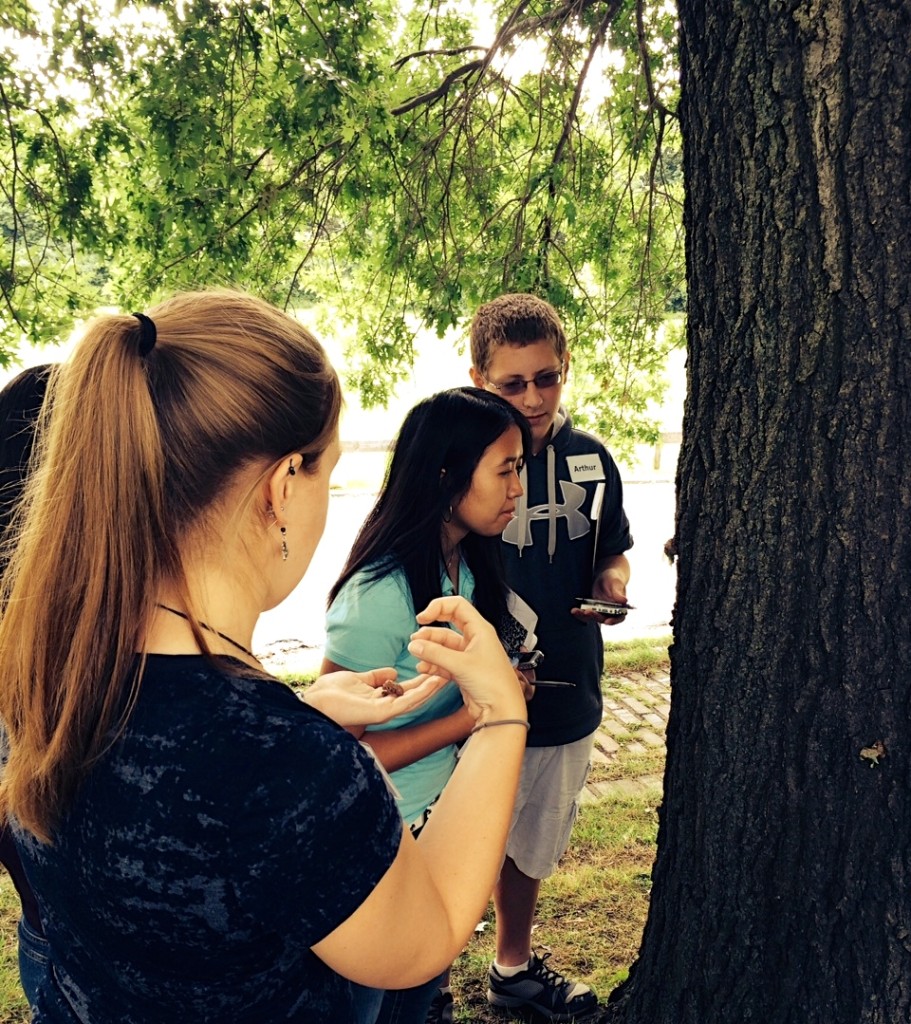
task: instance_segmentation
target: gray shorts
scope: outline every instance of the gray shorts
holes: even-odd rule
[[[580,796],[589,772],[594,737],[594,733],[566,745],[526,748],[510,833],[507,842],[506,853],[523,874],[541,880],[553,873],[567,848],[578,808]]]

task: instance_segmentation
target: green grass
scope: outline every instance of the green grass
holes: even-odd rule
[[[661,777],[664,769],[664,748],[647,748],[644,753],[627,752],[605,764],[600,762],[593,763],[588,780],[590,784],[635,779],[645,776],[654,777]]]
[[[584,805],[575,825],[570,849],[557,873],[542,883],[533,942],[538,952],[552,952],[554,966],[568,976],[587,982],[603,1000],[624,978],[636,954],[647,912],[657,819],[655,800],[643,797]],[[486,1001],[487,971],[494,954],[493,911],[488,909],[485,931],[474,936],[453,967],[453,988],[456,1000],[455,1021],[482,1024],[504,1020]]]
[[[624,979],[638,949],[648,907],[651,866],[654,858],[659,790],[652,789],[639,795],[583,805],[574,827],[570,848],[557,873],[543,882],[533,940],[539,952],[551,951],[556,969],[591,985],[602,999]],[[480,931],[473,936],[453,967],[453,987],[456,998],[455,1021],[459,1024],[502,1024],[503,1019],[486,1003],[487,971],[494,952],[493,906],[489,907]],[[19,987],[16,948],[18,900],[8,874],[0,870],[0,1024],[21,1024],[29,1020],[27,1007]],[[612,643],[606,652],[603,689],[607,697],[636,690],[630,673],[649,676],[668,670],[667,638]],[[663,774],[664,748],[648,748],[643,754],[625,750],[621,739],[621,751],[606,764],[594,763],[591,781],[611,781]],[[628,739],[635,739],[636,726],[631,726]]]
[[[605,644],[604,668],[605,675],[609,677],[631,672],[647,672],[667,670],[669,663],[668,648],[672,639],[670,635],[657,637],[639,638]]]
[[[18,969],[18,946],[16,930],[20,906],[17,893],[7,872],[3,869],[0,873],[0,1024],[18,1024],[29,1021],[28,1006],[20,988]]]

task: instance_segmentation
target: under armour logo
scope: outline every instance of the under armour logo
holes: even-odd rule
[[[579,511],[586,497],[586,488],[572,482],[560,480],[564,504],[555,506],[554,515],[558,518],[566,518],[569,539],[574,540],[586,535],[591,527],[587,516]],[[532,546],[531,522],[535,520],[548,520],[550,516],[550,507],[547,503],[528,508],[525,523],[525,535],[520,544],[519,533],[520,518],[511,519],[502,536],[503,541],[522,547]]]

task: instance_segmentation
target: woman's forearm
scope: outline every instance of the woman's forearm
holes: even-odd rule
[[[527,732],[522,724],[489,725],[471,736],[461,753],[458,765],[419,837],[418,844],[448,906],[453,929],[473,928],[483,913],[501,866],[520,774]],[[518,707],[513,715],[520,722],[525,716],[524,707]],[[512,714],[498,714],[490,720],[512,720]]]

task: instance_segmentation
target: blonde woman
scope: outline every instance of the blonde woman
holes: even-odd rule
[[[257,616],[286,597],[306,571],[326,520],[329,476],[338,455],[339,382],[319,343],[298,322],[260,301],[232,292],[183,294],[143,314],[102,317],[92,325],[52,384],[49,417],[39,434],[36,465],[20,518],[18,544],[4,579],[0,628],[0,714],[11,750],[0,788],[0,813],[8,815],[46,926],[51,972],[36,996],[38,1022],[343,1022],[356,1020],[349,981],[385,988],[416,985],[438,974],[461,948],[484,908],[500,865],[527,727],[524,698],[495,633],[462,598],[438,598],[419,614],[412,648],[426,674],[400,697],[383,695],[388,669],[324,679],[306,704],[264,672],[249,647]],[[404,828],[391,795],[368,753],[320,707],[347,726],[368,724],[405,710],[450,676],[458,681],[477,717],[476,730],[436,812],[417,843]]]

